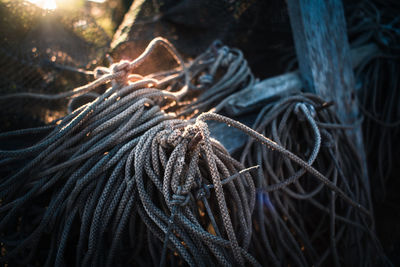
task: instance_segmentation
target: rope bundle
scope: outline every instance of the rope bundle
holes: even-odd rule
[[[0,140],[26,134],[37,135],[38,142],[26,148],[0,151],[0,234],[4,255],[1,261],[21,265],[37,263],[47,266],[173,265],[207,266],[256,265],[262,263],[305,265],[323,263],[332,258],[337,265],[351,263],[355,252],[361,259],[361,264],[370,264],[376,248],[368,184],[362,179],[356,153],[346,137],[336,118],[319,98],[308,95],[294,96],[266,106],[261,112],[254,130],[232,119],[213,113],[202,113],[194,119],[186,119],[214,107],[219,110],[218,103],[231,92],[253,85],[254,79],[240,51],[227,49],[216,44],[190,64],[185,64],[172,46],[163,38],[155,38],[141,56],[131,62],[123,61],[108,68],[97,68],[95,81],[74,91],[51,96],[32,94],[17,95],[47,99],[86,96],[92,101],[79,107],[71,101],[70,114],[45,127],[0,134]],[[210,137],[207,120],[214,120],[242,130],[252,138],[243,152],[241,163],[231,157],[219,142]],[[165,47],[180,65],[180,69],[143,76],[132,73],[159,43]],[[110,88],[98,95],[91,93],[98,87],[111,84]],[[258,176],[249,173],[259,167]]]
[[[251,232],[251,216],[254,205],[255,191],[253,181],[242,165],[233,159],[219,143],[210,138],[206,124],[199,122],[193,125],[186,121],[172,120],[160,110],[151,98],[166,97],[160,90],[156,95],[152,89],[140,89],[130,86],[136,90],[114,102],[113,98],[120,97],[125,88],[116,91],[112,89],[92,103],[75,111],[55,126],[43,142],[22,151],[2,151],[2,155],[9,155],[8,164],[28,157],[30,163],[1,183],[3,203],[0,209],[2,216],[0,224],[7,253],[7,259],[15,259],[18,255],[23,261],[18,264],[25,264],[35,257],[35,251],[44,245],[51,248],[45,264],[59,266],[65,263],[67,250],[75,256],[75,262],[67,262],[79,266],[112,264],[124,242],[140,258],[137,240],[151,238],[152,244],[145,248],[144,259],[132,259],[136,263],[150,259],[149,254],[160,254],[162,244],[170,244],[189,265],[204,266],[217,263],[227,266],[236,261],[242,264],[246,261],[257,264],[253,257],[246,252],[250,242]],[[37,212],[26,217],[25,213],[32,208],[32,203]],[[68,247],[69,242],[76,239],[77,246]],[[50,245],[46,244],[46,237],[50,232]],[[126,240],[122,236],[128,232],[130,239]],[[142,231],[145,223],[150,232]],[[63,136],[59,139],[53,138],[62,132]],[[42,206],[35,202],[47,200]],[[29,247],[30,255],[23,254]],[[166,261],[166,248],[162,249]],[[198,206],[197,201],[201,202],[202,211]],[[226,202],[226,198],[235,200]],[[35,223],[30,220],[32,215]],[[136,83],[143,85],[143,81]]]
[[[197,116],[203,112],[213,109],[216,111],[220,110],[227,97],[238,91],[251,87],[255,84],[256,80],[253,75],[243,54],[239,49],[232,48],[222,45],[219,41],[215,41],[207,50],[182,68],[150,74],[148,77],[154,78],[162,81],[161,85],[163,90],[174,92],[175,91],[181,91],[182,86],[187,86],[188,88],[176,104],[171,110],[177,113],[178,117],[187,118]]]
[[[134,162],[135,170],[135,178],[142,206],[139,211],[150,229],[156,228],[153,233],[167,233],[164,237],[160,234],[159,238],[164,242],[162,261],[165,260],[165,245],[170,244],[190,265],[203,266],[209,266],[217,263],[224,266],[228,266],[234,262],[243,265],[245,259],[255,266],[256,262],[246,251],[250,243],[251,231],[251,216],[254,205],[255,195],[255,189],[251,176],[243,171],[244,167],[232,158],[219,143],[211,139],[206,124],[200,121],[193,125],[180,120],[162,122],[142,136],[135,150]],[[162,195],[165,203],[155,196]],[[214,235],[208,232],[209,228],[213,231]]]
[[[329,262],[335,265],[372,266],[382,254],[373,231],[374,226],[368,181],[363,178],[357,153],[345,133],[346,126],[340,125],[334,113],[327,108],[329,105],[315,95],[306,94],[291,96],[265,106],[259,114],[253,128],[258,132],[274,140],[278,146],[283,147],[302,158],[308,164],[321,171],[326,180],[310,176],[300,164],[293,164],[293,160],[286,155],[280,156],[276,150],[267,149],[250,138],[241,156],[244,165],[260,165],[255,183],[257,188],[257,198],[254,219],[253,245],[256,251],[268,251],[264,254],[258,254],[258,261],[268,262],[275,266],[290,265],[301,266],[324,265]],[[349,197],[337,198],[341,193]],[[360,211],[359,204],[367,209]]]
[[[27,94],[2,97],[28,97],[51,99],[89,95],[94,101],[77,108],[71,108],[69,115],[43,128],[29,129],[0,134],[1,139],[30,134],[37,134],[40,141],[30,147],[13,150],[0,150],[0,164],[3,177],[0,183],[0,223],[1,241],[6,252],[1,261],[23,265],[38,261],[47,266],[74,265],[78,266],[123,265],[127,263],[159,265],[182,263],[202,266],[218,264],[228,266],[235,262],[242,265],[246,262],[257,265],[257,261],[247,252],[250,242],[252,227],[251,217],[255,200],[255,188],[248,170],[230,156],[218,142],[210,138],[206,123],[175,119],[162,110],[186,94],[188,87],[172,92],[161,90],[168,82],[132,74],[132,70],[143,62],[155,45],[162,44],[175,54],[167,41],[159,38],[154,40],[140,57],[132,62],[121,62],[110,67],[96,69],[97,80],[74,91],[51,96],[34,94]],[[110,82],[113,86],[98,96],[91,91]],[[182,61],[176,56],[177,62],[181,64],[184,77],[187,72]],[[179,257],[166,253],[171,250],[177,252]],[[157,260],[162,253],[161,263]]]
[[[65,249],[73,236],[77,240],[76,255],[76,265],[82,265],[99,260],[104,249],[98,246],[100,240],[107,233],[106,229],[112,225],[117,234],[121,229],[116,216],[120,215],[116,210],[122,211],[125,203],[117,201],[118,196],[126,195],[130,189],[126,185],[123,178],[123,164],[127,158],[127,154],[138,142],[138,138],[149,129],[168,118],[155,103],[158,98],[163,98],[165,94],[149,89],[137,90],[142,86],[146,85],[147,81],[129,87],[136,91],[122,97],[117,103],[115,97],[120,97],[122,90],[113,95],[119,87],[112,88],[92,103],[77,110],[50,127],[51,131],[40,143],[25,149],[0,152],[3,163],[16,167],[1,181],[0,194],[2,199],[0,229],[3,234],[2,240],[7,250],[6,256],[11,259],[20,258],[25,264],[35,257],[35,250],[44,247],[51,247],[47,261],[48,265],[59,265],[63,262]],[[115,241],[110,240],[111,248],[109,256],[111,261],[115,247]],[[114,194],[116,200],[111,202],[110,193]],[[132,99],[132,94],[141,96]],[[81,254],[86,248],[88,253]],[[27,256],[26,250],[31,251]]]
[[[222,46],[219,42],[214,42],[214,44],[204,53],[197,58],[189,69],[191,75],[199,86],[196,87],[202,91],[200,95],[186,107],[180,114],[187,116],[192,113],[197,114],[215,108],[215,112],[217,112],[230,95],[238,91],[251,87],[255,84],[255,79],[242,52],[238,49],[231,49],[226,46]]]

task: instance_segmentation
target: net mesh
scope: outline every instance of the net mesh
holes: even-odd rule
[[[90,6],[71,11],[46,11],[28,2],[18,1],[0,1],[0,82],[1,94],[6,94],[22,92],[53,93],[70,90],[79,85],[88,82],[90,77],[85,69],[91,69],[102,61],[107,51],[110,39],[106,32],[96,21],[90,13]],[[0,109],[0,131],[24,127],[29,127],[48,122],[65,113],[65,108],[58,102],[28,101],[19,99],[4,103]]]

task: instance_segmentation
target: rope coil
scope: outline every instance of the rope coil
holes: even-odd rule
[[[104,85],[112,85],[90,102],[75,108],[66,116],[43,128],[0,134],[0,138],[29,133],[42,133],[44,138],[29,147],[13,150],[0,150],[0,166],[10,166],[1,170],[0,191],[0,239],[7,253],[0,261],[25,265],[39,260],[46,266],[74,265],[79,266],[126,266],[127,262],[134,265],[245,266],[259,266],[261,262],[277,265],[288,264],[303,266],[324,262],[332,258],[336,265],[349,261],[347,252],[353,244],[360,258],[378,246],[374,239],[371,203],[366,184],[360,178],[358,173],[360,166],[355,162],[354,179],[350,180],[349,163],[357,157],[341,129],[327,127],[340,124],[329,109],[317,109],[325,103],[313,95],[292,96],[266,106],[260,113],[252,129],[234,120],[215,113],[200,113],[213,107],[234,91],[252,86],[255,80],[240,51],[216,44],[189,64],[184,63],[173,47],[164,39],[157,37],[137,59],[114,64],[110,67],[96,69],[97,80],[73,91],[43,98],[50,99],[81,96]],[[243,151],[241,162],[234,159],[218,141],[210,137],[207,120],[215,120],[237,128],[251,137]],[[145,76],[132,74],[135,68],[144,62],[155,46],[160,44],[166,47],[180,65],[179,69]],[[313,218],[304,217],[311,210],[321,217],[316,229]],[[198,89],[202,90],[196,101],[185,103]],[[44,255],[34,253],[42,247],[49,248]],[[23,94],[17,96],[40,97],[44,95]],[[328,233],[329,241],[319,240]],[[360,240],[368,240],[365,245],[360,245]],[[370,262],[370,258],[364,258],[364,263]]]

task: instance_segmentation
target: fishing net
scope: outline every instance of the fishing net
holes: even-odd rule
[[[0,85],[2,94],[6,94],[22,92],[49,93],[55,93],[70,90],[82,84],[89,82],[92,78],[91,73],[85,70],[91,69],[98,64],[102,63],[110,42],[110,36],[103,27],[99,25],[92,13],[89,5],[73,10],[66,9],[50,11],[46,11],[28,2],[17,0],[13,1],[1,0],[0,5]],[[20,99],[16,101],[10,101],[2,104],[0,111],[0,130],[3,131],[21,128],[21,124],[25,127],[36,126],[50,122],[58,116],[65,115],[63,100],[50,102],[42,101],[25,101]]]

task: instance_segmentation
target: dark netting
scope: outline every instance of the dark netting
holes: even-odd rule
[[[400,259],[398,256],[400,230],[397,223],[400,219],[399,198],[398,189],[400,185],[399,175],[400,171],[400,144],[399,140],[400,132],[400,21],[399,13],[400,7],[400,1],[389,1],[375,0],[362,2],[347,5],[348,31],[353,48],[370,50],[369,56],[365,58],[355,70],[356,79],[360,102],[360,109],[364,117],[363,125],[364,141],[366,149],[373,196],[375,200],[375,208],[377,220],[377,230],[386,251],[392,260],[394,265],[400,265]]]
[[[349,35],[353,48],[370,47],[371,52],[355,71],[361,104],[360,108],[364,116],[364,121],[363,125],[366,150],[369,162],[371,176],[377,178],[372,180],[375,191],[374,197],[382,201],[385,196],[385,189],[387,181],[393,174],[393,166],[397,165],[396,156],[400,143],[396,140],[400,132],[400,81],[399,77],[400,65],[400,20],[398,14],[400,7],[399,1],[364,1],[355,5],[349,5],[348,11]]]
[[[52,93],[70,90],[92,78],[86,69],[91,69],[102,60],[108,48],[110,38],[103,29],[92,17],[89,8],[82,7],[80,10],[46,11],[30,3],[21,1],[0,1],[0,82],[1,94],[6,94],[22,92]],[[0,109],[0,131],[36,125],[44,122],[48,122],[65,113],[59,102],[27,101],[18,99],[3,103]]]

